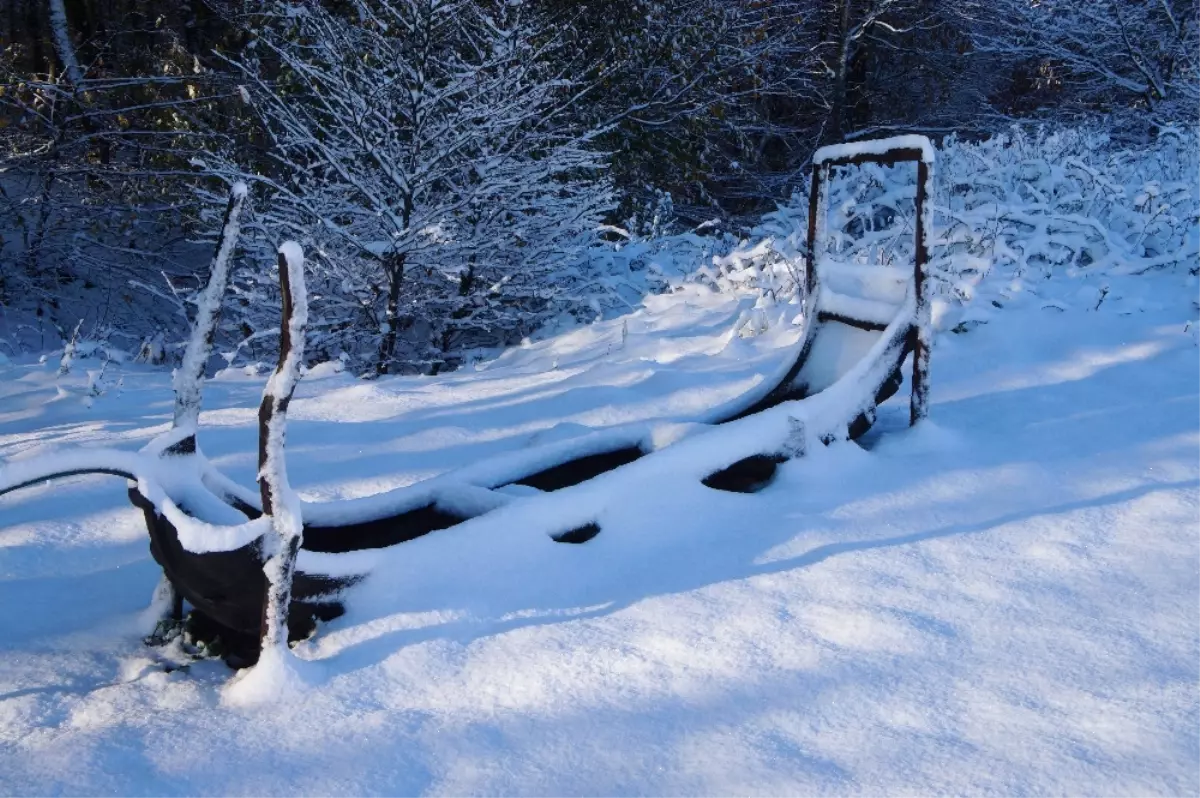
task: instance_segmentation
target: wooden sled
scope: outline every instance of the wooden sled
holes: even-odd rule
[[[669,446],[655,447],[654,425],[630,425],[492,458],[414,485],[364,499],[303,505],[303,538],[292,586],[289,626],[292,639],[308,635],[317,622],[342,614],[342,593],[366,575],[353,556],[355,552],[392,546],[481,517],[517,502],[538,502],[604,475],[616,474],[702,439],[717,435],[729,445],[699,447],[685,460],[703,484],[713,489],[753,493],[769,483],[780,463],[805,451],[810,442],[857,438],[873,425],[878,405],[899,391],[906,357],[913,356],[909,423],[914,424],[927,415],[928,369],[931,338],[927,265],[932,149],[926,139],[912,136],[867,143],[866,148],[828,147],[816,152],[812,179],[806,251],[814,254],[822,237],[831,168],[848,164],[916,162],[917,178],[914,271],[885,266],[850,266],[819,260],[805,270],[804,334],[776,375],[746,394],[695,419],[690,436]],[[226,526],[254,520],[263,512],[259,495],[232,482],[203,461],[189,495],[173,496],[136,467],[75,469],[69,473],[116,473],[137,482],[129,488],[130,501],[145,513],[152,555],[180,596],[217,629],[242,662],[253,662],[264,613],[263,539],[259,537],[229,548],[187,545],[176,524],[189,518]],[[776,443],[766,451],[739,451],[740,429],[771,428]],[[561,543],[585,543],[602,531],[593,518],[550,535]],[[69,472],[0,475],[0,494]],[[165,457],[198,458],[194,431],[185,431],[179,441],[163,448]]]

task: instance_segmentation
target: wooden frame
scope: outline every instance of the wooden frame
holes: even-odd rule
[[[909,343],[913,353],[913,367],[910,412],[910,426],[928,417],[929,368],[932,339],[932,326],[928,276],[926,272],[930,248],[930,210],[928,201],[932,186],[933,147],[927,138],[920,136],[902,136],[871,142],[871,149],[856,150],[852,145],[834,145],[821,148],[813,155],[807,236],[807,265],[805,286],[810,295],[816,288],[816,247],[819,236],[823,231],[828,201],[827,188],[832,167],[873,164],[888,166],[914,161],[918,167],[915,203],[914,258],[914,296],[916,304],[916,321],[909,333]]]

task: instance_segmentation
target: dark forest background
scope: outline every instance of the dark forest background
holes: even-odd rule
[[[243,346],[265,333],[271,307],[270,250],[286,236],[306,245],[318,307],[318,350],[375,360],[379,371],[419,369],[458,346],[514,340],[538,324],[556,295],[584,302],[595,282],[594,246],[695,228],[736,230],[799,188],[813,151],[823,144],[905,132],[981,139],[1019,124],[1098,125],[1127,147],[1152,142],[1162,129],[1197,124],[1198,11],[1192,0],[616,0],[584,3],[555,0],[333,0],[280,3],[226,0],[2,0],[0,7],[0,325],[12,349],[58,346],[79,319],[108,335],[170,338],[188,316],[191,292],[202,278],[224,195],[235,180],[249,183],[253,209],[238,258],[242,272],[223,334]]]

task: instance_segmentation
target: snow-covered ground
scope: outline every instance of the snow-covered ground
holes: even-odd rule
[[[1194,794],[1200,790],[1200,422],[1194,279],[1154,272],[1106,284],[1066,278],[1016,285],[997,279],[981,287],[961,336],[943,332],[933,354],[932,423],[907,430],[905,393],[888,404],[864,445],[838,444],[784,465],[772,486],[753,496],[648,484],[603,510],[599,537],[575,547],[518,529],[483,534],[477,524],[440,532],[381,553],[371,579],[351,592],[347,614],[298,647],[311,685],[296,703],[250,710],[230,706],[223,693],[231,672],[216,660],[169,673],[141,642],[139,617],[158,579],[139,513],[127,505],[120,480],[89,477],[0,498],[0,792],[7,794],[844,794]],[[363,383],[321,367],[302,381],[289,418],[289,477],[305,499],[365,496],[517,448],[630,421],[687,416],[744,391],[777,365],[798,332],[781,306],[758,337],[731,334],[754,300],[691,291],[650,299],[646,310],[509,352],[482,370]],[[54,364],[0,365],[0,458],[19,458],[63,446],[98,445],[136,449],[170,425],[170,376],[130,366],[103,396],[86,398],[85,360],[58,379]],[[225,472],[250,485],[255,469],[256,408],[264,377],[227,373],[206,386],[200,446]]]

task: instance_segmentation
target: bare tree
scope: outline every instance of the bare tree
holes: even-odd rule
[[[601,156],[591,144],[596,132],[574,124],[572,112],[588,92],[572,73],[571,62],[549,57],[563,41],[515,6],[448,0],[352,0],[346,16],[312,5],[287,7],[263,18],[250,57],[232,61],[270,140],[267,169],[256,169],[235,153],[204,159],[211,172],[261,185],[268,200],[261,222],[276,235],[292,235],[311,247],[315,259],[346,293],[356,293],[369,313],[382,302],[376,364],[381,374],[392,366],[404,320],[405,285],[410,303],[430,295],[467,296],[473,287],[536,285],[570,241],[593,230],[610,199]]]
[[[10,2],[9,31],[15,29],[16,9],[24,5],[26,35],[17,34],[0,56],[0,218],[6,233],[0,241],[0,298],[10,312],[34,314],[45,325],[86,317],[90,327],[167,321],[177,309],[170,303],[136,304],[130,282],[161,282],[163,272],[179,274],[201,264],[204,251],[191,246],[185,233],[195,172],[186,167],[187,157],[203,147],[213,126],[204,121],[228,98],[221,80],[182,49],[168,24],[146,35],[139,13],[101,13],[99,4],[75,4],[60,0]],[[164,18],[180,7],[179,3],[163,3],[157,8]],[[133,10],[142,4],[130,1],[114,7]]]
[[[1086,111],[1136,110],[1140,119],[1155,124],[1194,123],[1200,98],[1200,15],[1194,0],[1043,0],[1035,4],[1020,0],[997,0],[990,16],[980,19],[976,37],[979,52],[1001,55],[1011,60],[1028,59],[1035,63],[1038,83],[1055,91],[1069,104]]]

